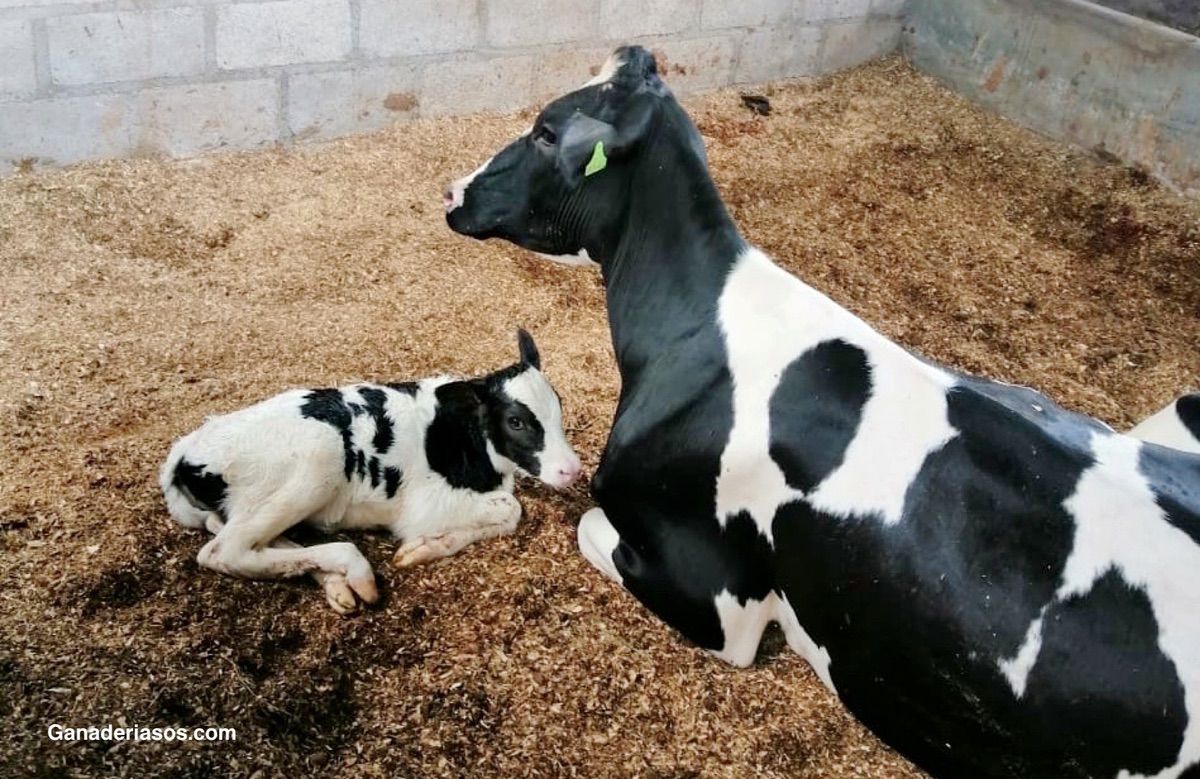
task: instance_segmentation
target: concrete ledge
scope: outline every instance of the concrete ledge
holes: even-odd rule
[[[1034,130],[1109,155],[1141,167],[1178,190],[1200,194],[1200,39],[1084,0],[912,0],[903,48],[917,67],[947,83],[952,88]]]

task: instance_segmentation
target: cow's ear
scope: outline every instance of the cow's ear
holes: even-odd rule
[[[645,90],[639,90],[631,94],[620,88],[614,88],[613,92],[622,93],[615,97],[622,103],[614,108],[615,117],[611,123],[577,112],[568,122],[559,140],[557,161],[560,171],[570,186],[576,185],[581,178],[602,173],[607,166],[610,158],[619,159],[629,153],[646,134],[650,126],[656,102],[653,94]]]
[[[519,355],[521,364],[531,366],[536,369],[540,370],[541,366],[540,361],[540,356],[535,342],[531,335],[521,327],[517,332],[519,351]]]

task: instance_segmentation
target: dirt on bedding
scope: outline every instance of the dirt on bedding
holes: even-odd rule
[[[253,776],[910,777],[921,775],[858,726],[773,631],[753,669],[735,671],[690,646],[588,566],[574,547],[574,524],[589,504],[585,485],[560,494],[528,482],[518,489],[527,514],[515,536],[477,545],[442,563],[401,572],[390,567],[391,540],[377,535],[355,537],[378,572],[385,601],[360,617],[338,618],[311,582],[246,582],[199,570],[193,560],[204,538],[169,521],[155,476],[170,442],[212,413],[228,411],[286,388],[488,371],[513,359],[517,324],[536,334],[548,374],[564,396],[570,438],[593,470],[614,410],[617,384],[597,272],[548,264],[505,244],[470,242],[444,227],[439,190],[528,126],[527,114],[420,121],[378,134],[319,146],[180,161],[121,161],[0,179],[0,730],[0,776]],[[1148,176],[1051,143],[970,106],[896,59],[818,81],[759,88],[774,108],[766,118],[746,110],[735,90],[687,100],[708,145],[713,174],[746,235],[788,268],[901,343],[956,368],[1034,386],[1072,408],[1125,428],[1200,380],[1200,208],[1160,189]],[[230,726],[238,732],[233,743],[60,743],[46,736],[51,725]]]

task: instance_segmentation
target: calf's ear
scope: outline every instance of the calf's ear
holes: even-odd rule
[[[531,366],[539,370],[541,368],[539,352],[532,336],[523,328],[519,328],[517,334],[518,340],[520,363]]]

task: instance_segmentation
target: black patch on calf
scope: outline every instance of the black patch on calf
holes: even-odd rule
[[[207,466],[200,464],[194,464],[184,459],[180,459],[173,474],[172,483],[184,496],[193,505],[202,510],[215,512],[224,517],[224,502],[227,494],[228,486],[222,475],[207,471]]]
[[[1179,397],[1175,404],[1176,412],[1184,426],[1196,440],[1200,442],[1200,392]]]
[[[392,466],[387,466],[383,471],[386,497],[389,499],[395,497],[402,482],[402,474],[399,468]]]
[[[381,479],[379,459],[375,457],[371,457],[368,464],[368,470],[370,477],[371,489],[378,488]]]
[[[410,382],[397,382],[387,383],[383,385],[397,392],[411,396],[415,396],[418,392],[419,386],[418,382]]]
[[[372,445],[376,453],[385,454],[390,448],[394,441],[394,433],[392,423],[386,412],[385,406],[386,400],[386,394],[383,390],[373,387],[361,387],[358,392],[366,404],[367,412],[371,415],[375,425],[375,434],[372,441]]]
[[[1152,775],[1175,763],[1188,719],[1183,690],[1173,662],[1158,649],[1159,630],[1150,600],[1142,590],[1126,583],[1116,570],[1109,569],[1088,592],[1051,605],[1043,619],[1041,652],[1029,675],[1024,700],[1026,721],[1040,722],[1040,734],[1060,751],[1064,775],[1116,776],[1122,768],[1134,774]]]
[[[497,489],[502,484],[502,478],[492,465],[486,449],[485,422],[486,408],[469,382],[457,381],[439,386],[435,392],[438,403],[434,418],[425,433],[425,447],[426,457],[431,469],[443,477],[453,487],[485,492]]]
[[[871,370],[864,351],[839,339],[818,344],[793,361],[784,372],[770,402],[770,455],[782,471],[789,486],[808,493],[838,467],[861,422],[862,411],[871,393]]]
[[[335,388],[313,389],[305,395],[300,411],[302,416],[329,424],[338,431],[342,439],[344,454],[344,477],[349,480],[355,471],[358,459],[354,449],[350,427],[354,416],[341,391]]]
[[[544,448],[545,433],[540,421],[524,403],[515,400],[498,390],[488,398],[488,430],[489,438],[498,453],[515,463],[526,472],[536,476],[540,471],[540,453]],[[519,420],[520,429],[513,429],[511,420]]]

